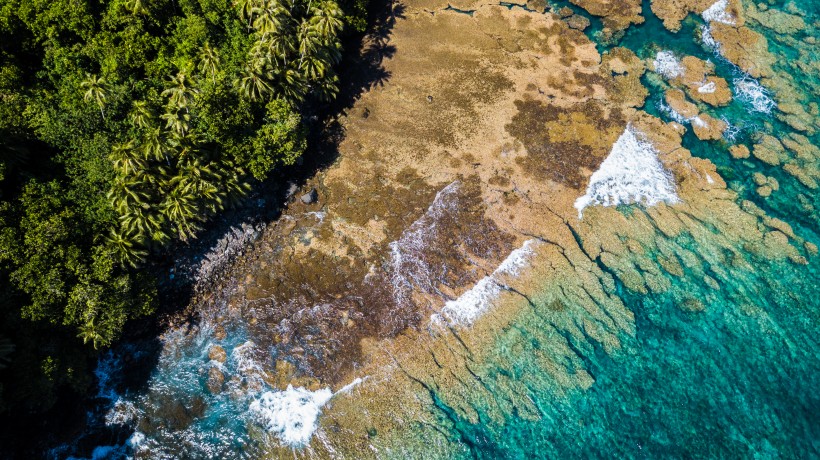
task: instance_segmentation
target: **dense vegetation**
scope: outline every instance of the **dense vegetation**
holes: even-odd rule
[[[339,4],[332,0],[193,0],[0,0],[0,309],[0,364],[3,387],[0,398],[6,410],[42,410],[53,404],[55,388],[67,385],[80,390],[90,379],[84,364],[92,350],[113,343],[129,319],[150,314],[155,308],[156,278],[142,267],[173,241],[194,238],[205,222],[248,191],[252,182],[266,178],[277,166],[292,164],[307,148],[301,110],[307,101],[331,100],[338,92],[338,79],[332,67],[340,60],[342,30],[362,31],[365,24],[365,1],[355,0]]]

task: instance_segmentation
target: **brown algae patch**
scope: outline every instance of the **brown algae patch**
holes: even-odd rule
[[[522,144],[527,152],[527,156],[519,157],[515,160],[527,174],[544,179],[549,179],[572,188],[579,189],[583,184],[582,168],[592,171],[596,169],[622,131],[626,121],[620,110],[608,111],[602,103],[595,101],[590,101],[568,107],[564,107],[535,100],[520,100],[515,102],[518,112],[506,127],[507,132]]]

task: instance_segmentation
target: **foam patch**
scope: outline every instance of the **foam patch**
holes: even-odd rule
[[[600,167],[591,177],[585,194],[577,199],[574,205],[579,213],[579,220],[583,215],[583,210],[589,205],[615,206],[625,204],[639,203],[650,207],[662,202],[672,204],[680,201],[676,193],[676,189],[672,175],[664,169],[658,158],[658,151],[647,141],[639,139],[632,127],[628,125],[623,133],[614,144],[610,154],[602,163]]]

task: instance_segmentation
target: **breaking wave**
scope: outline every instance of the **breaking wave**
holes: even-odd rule
[[[318,427],[318,418],[324,405],[328,403],[334,396],[348,391],[353,387],[361,383],[363,379],[358,378],[335,393],[328,388],[311,391],[302,387],[294,388],[290,385],[283,391],[267,391],[250,404],[250,410],[269,432],[274,435],[283,443],[292,447],[301,447],[306,445]]]
[[[668,79],[673,79],[683,74],[683,68],[680,62],[674,54],[670,51],[659,51],[653,61],[654,68],[657,73]]]
[[[752,109],[757,112],[766,113],[770,113],[772,109],[776,107],[776,104],[770,95],[769,91],[756,80],[747,75],[744,75],[733,80],[734,87],[737,98],[751,105]]]
[[[528,239],[521,247],[511,252],[492,274],[483,278],[470,289],[456,299],[446,302],[440,313],[432,315],[431,322],[435,324],[440,324],[445,321],[450,324],[466,326],[470,325],[490,308],[492,302],[506,286],[499,280],[499,276],[504,275],[516,276],[523,267],[527,265],[529,258],[533,252],[533,246],[537,241]]]
[[[610,154],[602,163],[600,167],[591,177],[585,194],[574,202],[581,218],[586,207],[591,205],[614,206],[624,204],[641,203],[648,207],[663,202],[670,204],[679,202],[673,178],[663,167],[657,156],[658,152],[650,142],[639,139],[632,127],[628,125],[623,133],[615,143]]]
[[[460,185],[460,181],[455,181],[438,192],[425,214],[411,225],[401,236],[398,240],[389,244],[391,257],[390,265],[391,279],[395,300],[400,304],[408,303],[414,287],[420,288],[426,292],[435,290],[428,265],[423,256],[424,251],[431,240],[435,240],[438,233],[437,222],[446,213],[454,212],[458,205],[458,192]]]
[[[719,0],[702,12],[702,18],[708,23],[717,22],[729,25],[736,25],[735,19],[727,10],[728,4],[728,0]]]
[[[333,394],[329,388],[312,391],[302,388],[294,388],[289,385],[285,391],[269,391],[262,394],[260,398],[250,404],[250,409],[264,425],[268,432],[274,434],[284,443],[293,447],[299,447],[307,444],[317,427],[317,422],[322,406],[332,398]]]

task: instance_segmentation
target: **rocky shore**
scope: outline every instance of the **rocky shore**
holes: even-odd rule
[[[337,121],[343,133],[337,160],[298,187],[287,187],[286,205],[276,220],[251,220],[202,245],[205,253],[177,264],[172,274],[193,282],[195,297],[187,309],[200,319],[165,335],[169,356],[183,340],[202,344],[207,394],[223,399],[270,389],[269,402],[300,389],[321,393],[324,408],[309,449],[294,451],[277,430],[251,429],[250,436],[266,456],[373,457],[397,453],[396,445],[449,457],[465,447],[435,428],[455,420],[492,425],[510,411],[535,419],[541,410],[526,398],[526,378],[503,380],[509,391],[488,420],[478,417],[473,398],[493,398],[480,375],[482,363],[498,362],[498,344],[509,339],[516,352],[536,355],[555,394],[587,391],[596,381],[589,364],[596,352],[617,357],[637,334],[636,314],[624,302],[625,295],[672,295],[679,310],[696,315],[711,308],[692,291],[712,295],[733,281],[733,273],[760,263],[804,266],[817,248],[791,227],[731,190],[712,161],[695,157],[682,145],[687,123],[700,142],[726,143],[727,123],[706,113],[734,100],[728,83],[708,61],[691,56],[677,56],[665,69],[662,55],[646,60],[619,46],[601,54],[572,14],[556,14],[477,1],[416,0],[392,4],[392,32],[371,37],[362,53],[381,54],[384,78],[374,83]],[[652,9],[673,32],[689,12],[703,15],[721,56],[769,84],[794,85],[774,70],[764,37],[746,26],[740,1],[653,0]],[[762,136],[755,146],[731,145],[731,156],[739,161],[753,157],[769,165],[780,165],[807,187],[816,188],[818,149],[801,133],[783,139]],[[643,22],[639,1],[572,2],[603,20],[608,35]],[[667,84],[663,100],[679,119],[667,123],[645,111],[649,92],[640,79],[652,71]],[[817,117],[790,106],[796,99],[779,89],[777,104],[787,108],[783,120],[802,133],[813,132]],[[753,177],[758,196],[767,196],[781,187],[776,178],[762,174]],[[242,324],[242,345],[228,344],[235,325]],[[443,399],[453,411],[444,422],[440,411]],[[756,21],[775,20],[755,9]],[[639,204],[623,212],[611,204]],[[530,334],[528,342],[508,338]]]

